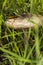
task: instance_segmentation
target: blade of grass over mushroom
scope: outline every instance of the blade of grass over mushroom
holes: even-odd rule
[[[31,63],[35,63],[39,62],[35,60],[36,61],[32,60],[28,59],[30,60],[26,59],[25,59],[22,57],[17,55],[17,54],[4,49],[5,48],[0,47],[0,50],[10,55],[11,55],[17,59],[17,60],[30,63],[33,62]]]

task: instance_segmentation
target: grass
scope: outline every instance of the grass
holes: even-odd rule
[[[0,65],[43,65],[43,23],[41,27],[40,27],[37,25],[35,25],[35,29],[31,29],[31,28],[26,30],[22,29],[23,30],[17,30],[10,28],[6,26],[5,25],[4,23],[6,19],[10,16],[20,16],[24,13],[28,13],[27,14],[29,13],[39,15],[37,14],[43,15],[43,0],[0,0]]]

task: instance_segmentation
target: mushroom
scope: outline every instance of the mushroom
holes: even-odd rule
[[[5,23],[7,26],[15,29],[19,29],[23,28],[21,29],[28,28],[34,28],[36,23],[37,25],[41,26],[42,25],[43,17],[43,16],[38,15],[40,16],[34,15],[30,18],[28,17],[21,17],[9,19],[6,20]]]
[[[40,26],[42,25],[43,17],[43,16],[39,15],[40,16],[34,15],[30,17],[29,16],[23,17],[21,17],[9,19],[6,20],[5,23],[8,27],[16,29],[23,29],[24,35],[24,40],[27,40],[27,36],[26,31],[27,28],[35,28],[35,26],[36,24]],[[27,41],[23,42],[26,43],[26,42]]]

